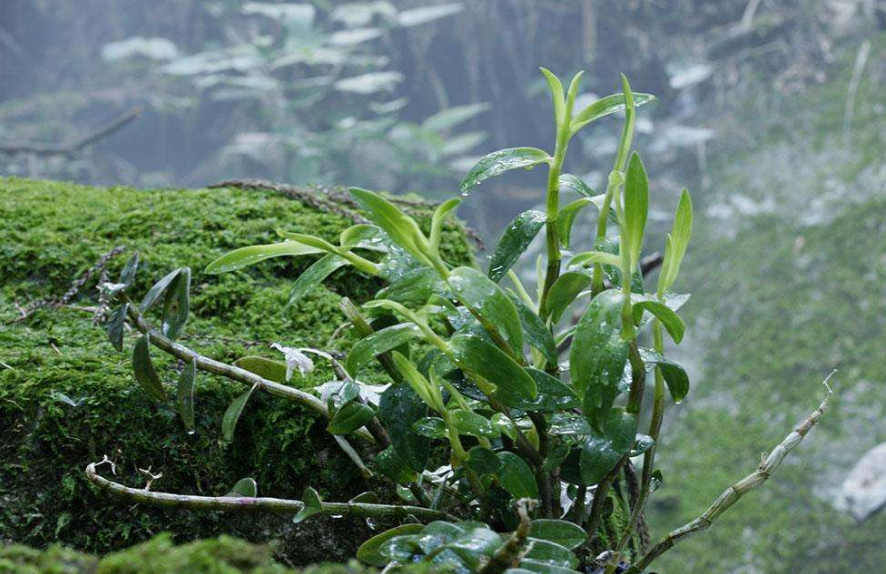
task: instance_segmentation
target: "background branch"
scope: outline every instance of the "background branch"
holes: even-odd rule
[[[84,148],[103,138],[107,137],[129,124],[141,114],[142,107],[133,107],[83,136],[68,143],[59,145],[24,142],[0,142],[0,153],[13,154],[26,153],[38,155],[60,155],[71,157],[77,154]]]

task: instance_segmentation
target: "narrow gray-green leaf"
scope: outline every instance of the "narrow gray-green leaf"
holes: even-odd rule
[[[589,204],[593,204],[593,199],[586,197],[582,197],[572,202],[561,209],[558,216],[557,225],[559,239],[561,244],[564,248],[568,248],[570,244],[571,234],[571,230],[576,217],[581,210]]]
[[[291,305],[297,302],[318,285],[324,281],[328,276],[336,270],[350,263],[343,258],[334,254],[327,254],[309,267],[296,279],[291,289],[287,305]]]
[[[480,159],[464,178],[460,185],[460,191],[464,194],[487,179],[497,176],[507,171],[520,168],[530,168],[542,163],[549,163],[552,159],[547,152],[536,148],[525,147],[500,150],[487,155]]]
[[[125,323],[129,304],[125,303],[114,311],[107,325],[107,334],[110,342],[115,349],[122,352],[123,339]]]
[[[191,271],[189,267],[182,267],[168,289],[164,303],[162,322],[162,333],[173,340],[178,338],[188,319],[190,307],[190,297]]]
[[[566,103],[564,93],[564,89],[559,78],[547,69],[543,67],[540,69],[546,79],[552,98],[556,125],[559,126],[563,125],[565,117],[565,111]]]
[[[241,358],[234,362],[234,365],[258,375],[268,380],[279,383],[286,383],[286,378],[287,368],[285,363],[258,356],[247,356]]]
[[[614,94],[603,98],[589,105],[575,116],[572,121],[571,133],[576,133],[581,129],[590,123],[598,119],[617,112],[624,111],[626,107],[625,102],[625,95],[623,94]],[[634,107],[638,107],[652,101],[656,98],[652,94],[639,93],[633,92]]]
[[[118,282],[128,287],[133,283],[139,264],[139,256],[138,252],[135,252],[126,263],[120,275]]]
[[[196,375],[197,367],[195,358],[186,364],[180,375],[177,386],[177,409],[185,427],[188,432],[193,432],[195,427],[194,398]]]
[[[592,188],[578,176],[569,173],[560,175],[558,182],[560,192],[572,191],[585,197],[590,198],[598,196]]]
[[[511,223],[502,235],[490,261],[488,276],[493,282],[498,283],[526,250],[545,223],[547,218],[544,212],[529,210],[518,215]]]
[[[318,513],[322,512],[322,502],[319,495],[316,490],[308,486],[303,493],[302,501],[305,505],[302,509],[293,519],[293,523],[297,524]]]
[[[271,258],[286,256],[297,256],[320,253],[319,249],[293,241],[286,241],[278,243],[245,247],[231,251],[213,261],[206,267],[205,272],[209,274],[218,274],[232,271],[246,267]]]
[[[153,398],[160,401],[166,401],[166,393],[154,366],[150,356],[150,339],[148,334],[144,334],[136,343],[133,349],[132,359],[135,378],[146,392]]]
[[[550,318],[553,324],[558,324],[563,313],[573,302],[581,292],[587,288],[591,281],[591,276],[588,272],[568,271],[559,276],[551,287],[546,302],[545,309],[541,310],[543,315]]]
[[[253,498],[257,496],[257,484],[255,480],[247,477],[240,480],[233,486],[229,492],[224,495],[226,497],[242,497]]]
[[[672,286],[678,275],[683,258],[691,236],[693,220],[693,214],[691,196],[685,188],[681,194],[671,234],[668,237],[668,243],[659,279],[659,285],[658,290],[660,295]]]
[[[357,224],[342,231],[339,237],[339,245],[344,249],[350,249],[360,246],[373,243],[378,240],[380,232],[379,228],[373,225],[363,224]]]
[[[350,188],[349,191],[358,203],[366,212],[368,219],[384,230],[393,241],[418,260],[430,265],[430,245],[428,240],[421,231],[417,223],[397,207],[378,194],[367,190],[356,188]]]
[[[642,249],[644,235],[648,212],[648,182],[646,172],[638,153],[634,152],[631,156],[628,165],[624,188],[624,211],[626,222],[625,234],[632,267],[637,267]]]
[[[162,278],[154,284],[145,296],[140,304],[139,308],[140,312],[144,313],[164,294],[166,290],[181,271],[181,268],[174,270]]]
[[[379,355],[394,349],[413,339],[421,336],[421,331],[416,325],[409,323],[404,323],[384,328],[369,335],[356,343],[348,354],[345,364],[348,373],[356,377],[360,369]]]
[[[255,385],[234,400],[224,413],[222,421],[222,429],[223,437],[226,442],[232,442],[236,426],[249,399],[255,390]]]
[[[528,464],[516,454],[509,452],[502,452],[498,454],[503,466],[497,472],[503,488],[509,492],[515,498],[538,498],[539,492],[532,472]]]
[[[430,242],[432,249],[438,249],[440,244],[441,236],[444,222],[449,214],[458,207],[462,200],[459,198],[452,198],[439,205],[435,210],[432,217],[432,222],[430,238]]]
[[[497,347],[489,343],[477,335],[456,335],[449,342],[449,347],[456,361],[459,365],[473,374],[498,387],[510,393],[517,394],[529,399],[534,399],[537,395],[537,388],[534,379],[512,359]]]
[[[478,270],[464,266],[455,269],[449,274],[448,284],[459,301],[474,312],[484,328],[492,334],[500,334],[516,355],[522,355],[523,347],[522,327],[516,308],[504,290]]]
[[[642,300],[633,304],[634,319],[638,322],[644,310],[653,314],[662,324],[671,336],[675,343],[679,344],[682,340],[685,330],[685,325],[682,319],[672,309],[662,302],[651,300]]]
[[[596,263],[618,267],[621,261],[618,255],[601,251],[589,251],[576,254],[569,262],[569,267],[580,266],[585,267]]]

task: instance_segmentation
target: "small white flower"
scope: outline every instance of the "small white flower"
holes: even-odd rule
[[[290,380],[294,370],[297,368],[302,377],[314,370],[314,364],[312,360],[299,349],[283,346],[275,342],[271,347],[276,350],[278,350],[284,354],[287,369],[286,376],[286,381]]]

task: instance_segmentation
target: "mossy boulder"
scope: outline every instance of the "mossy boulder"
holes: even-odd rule
[[[266,545],[256,545],[234,538],[226,536],[196,541],[176,546],[169,535],[160,535],[134,547],[99,558],[56,545],[42,551],[21,545],[0,546],[0,574],[246,574],[375,574],[377,570],[363,567],[352,561],[347,564],[322,564],[299,570],[288,568],[275,561],[273,548]],[[417,565],[401,569],[401,574],[428,574],[441,571],[436,567],[432,568],[426,565]]]
[[[116,462],[119,481],[132,485],[145,484],[139,468],[164,473],[153,489],[194,494],[221,495],[243,476],[256,479],[261,495],[298,498],[309,483],[329,499],[344,500],[373,485],[365,483],[324,429],[325,423],[300,405],[260,394],[253,396],[230,444],[221,441],[220,420],[226,406],[244,389],[224,379],[198,374],[196,433],[188,435],[171,406],[152,402],[134,381],[129,354],[136,335],[127,333],[123,354],[113,351],[101,326],[94,325],[90,308],[97,304],[96,278],[92,278],[68,304],[56,309],[32,305],[36,301],[62,296],[74,280],[113,247],[122,246],[125,252],[108,262],[108,276],[114,280],[131,252],[139,251],[143,261],[133,293],[140,297],[152,283],[173,268],[186,265],[193,269],[191,315],[182,342],[213,358],[230,361],[246,354],[275,355],[270,343],[338,349],[350,342],[333,332],[344,320],[336,305],[343,294],[362,302],[381,285],[345,268],[299,303],[285,307],[292,280],[316,258],[270,260],[246,271],[208,277],[201,271],[215,257],[235,247],[276,241],[275,229],[284,228],[334,238],[350,223],[347,213],[327,209],[269,190],[220,189],[143,191],[129,188],[94,188],[61,183],[0,179],[0,415],[0,540],[41,547],[58,542],[92,553],[103,553],[139,542],[161,531],[171,532],[177,541],[230,533],[255,541],[280,540],[279,552],[295,564],[348,557],[369,529],[359,521],[325,518],[295,527],[287,517],[238,515],[137,507],[112,499],[87,484],[83,466],[106,455]],[[462,227],[454,222],[445,232],[446,256],[454,263],[469,263],[473,257]],[[158,351],[153,354],[163,379],[173,382],[181,366]],[[291,383],[310,388],[333,378],[320,364],[315,372]],[[417,202],[409,207],[428,226],[430,209]],[[18,320],[22,308],[35,308],[25,321]]]

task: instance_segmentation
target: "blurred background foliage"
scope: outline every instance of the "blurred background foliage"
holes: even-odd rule
[[[682,186],[691,188],[700,217],[682,288],[696,294],[687,308],[692,324],[680,355],[693,374],[694,394],[666,420],[664,483],[653,499],[652,525],[659,534],[697,514],[728,484],[747,473],[770,447],[819,400],[821,379],[835,367],[838,400],[822,426],[776,478],[713,529],[670,554],[661,572],[881,572],[886,561],[886,512],[857,523],[847,511],[845,476],[867,451],[886,440],[886,362],[886,196],[886,4],[881,0],[443,0],[249,2],[237,0],[125,2],[121,0],[4,0],[0,5],[0,174],[101,184],[123,183],[143,187],[198,187],[234,177],[256,177],[299,184],[332,183],[421,193],[435,200],[453,195],[464,169],[476,156],[507,146],[552,147],[551,112],[538,65],[564,76],[585,69],[583,100],[616,92],[619,71],[628,75],[635,90],[654,93],[660,100],[639,110],[637,145],[652,176],[652,224],[662,235]],[[516,214],[541,201],[542,176],[519,174],[485,184],[460,213],[489,240]],[[618,132],[616,118],[583,132],[566,167],[598,188],[610,167]],[[141,115],[88,146],[74,145],[116,118],[125,120],[135,107]]]

